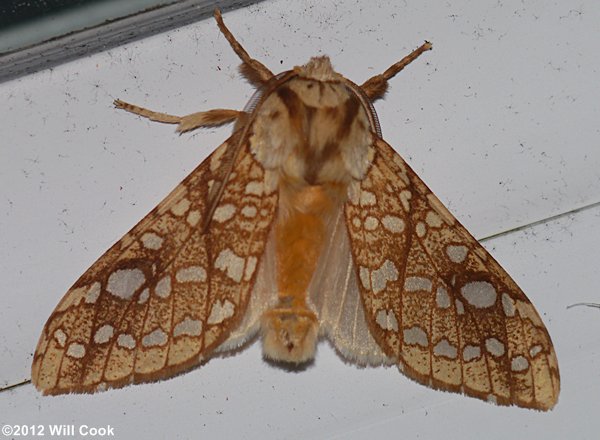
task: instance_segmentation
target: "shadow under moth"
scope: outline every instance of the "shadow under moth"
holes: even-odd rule
[[[464,394],[499,404],[547,410],[555,405],[559,392],[559,370],[551,339],[536,310],[515,282],[440,202],[400,156],[383,139],[372,103],[385,94],[388,80],[432,46],[427,42],[382,73],[358,85],[334,71],[327,56],[313,58],[306,64],[276,75],[248,54],[224,25],[219,10],[214,13],[219,27],[242,62],[241,71],[259,89],[243,111],[217,109],[181,117],[155,112],[117,100],[115,106],[155,121],[177,124],[179,132],[234,122],[233,134],[193,171],[166,198],[85,272],[59,303],[43,329],[32,363],[32,382],[45,394],[93,391],[167,378],[207,361],[213,355],[239,349],[260,335],[265,358],[297,366],[313,360],[319,338],[327,338],[346,361],[362,365],[396,365],[408,377],[434,388]]]

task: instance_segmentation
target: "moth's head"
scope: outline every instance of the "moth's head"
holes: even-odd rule
[[[334,70],[331,64],[329,57],[325,56],[320,57],[312,57],[309,62],[302,66],[297,66],[293,69],[300,77],[322,81],[335,81],[344,78]]]

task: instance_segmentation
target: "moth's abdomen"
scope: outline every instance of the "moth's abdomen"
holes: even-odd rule
[[[299,187],[291,186],[284,180],[280,184],[280,209],[275,229],[276,271],[278,294],[278,303],[265,313],[262,320],[263,347],[266,357],[279,361],[299,363],[313,359],[319,330],[319,318],[308,303],[308,290],[325,244],[330,234],[331,219],[339,212],[346,188],[343,184],[330,183],[322,185]]]

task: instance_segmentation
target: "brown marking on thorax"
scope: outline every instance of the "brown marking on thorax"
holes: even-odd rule
[[[311,80],[296,80],[292,84],[280,87],[276,92],[286,109],[289,118],[291,134],[296,137],[297,141],[294,145],[293,155],[299,160],[304,162],[304,172],[302,177],[307,184],[313,185],[326,182],[329,176],[321,176],[320,174],[324,167],[341,162],[341,155],[340,144],[346,141],[351,132],[351,128],[355,121],[359,109],[360,103],[354,95],[348,94],[345,101],[333,106],[316,106],[308,105],[301,97],[303,92],[311,93],[313,89],[318,88],[320,96],[324,96],[326,91],[333,93],[337,92],[332,84]]]

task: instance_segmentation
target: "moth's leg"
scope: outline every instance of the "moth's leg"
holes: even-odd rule
[[[226,109],[215,109],[203,112],[198,112],[183,116],[178,116],[157,112],[128,103],[117,99],[113,102],[116,107],[157,122],[173,124],[178,124],[176,131],[181,133],[193,130],[198,128],[212,126],[217,126],[232,122],[236,120],[245,113],[241,111]]]
[[[372,77],[360,86],[366,95],[373,101],[382,97],[386,92],[388,85],[388,80],[392,78],[418,57],[424,52],[432,49],[432,44],[426,41],[424,44],[391,66],[383,73]]]
[[[268,82],[274,75],[268,68],[258,61],[250,57],[246,51],[236,39],[230,31],[224,24],[220,10],[217,8],[214,12],[214,16],[221,31],[230,44],[235,53],[236,53],[243,62],[242,67],[242,73],[253,82],[264,83]]]

